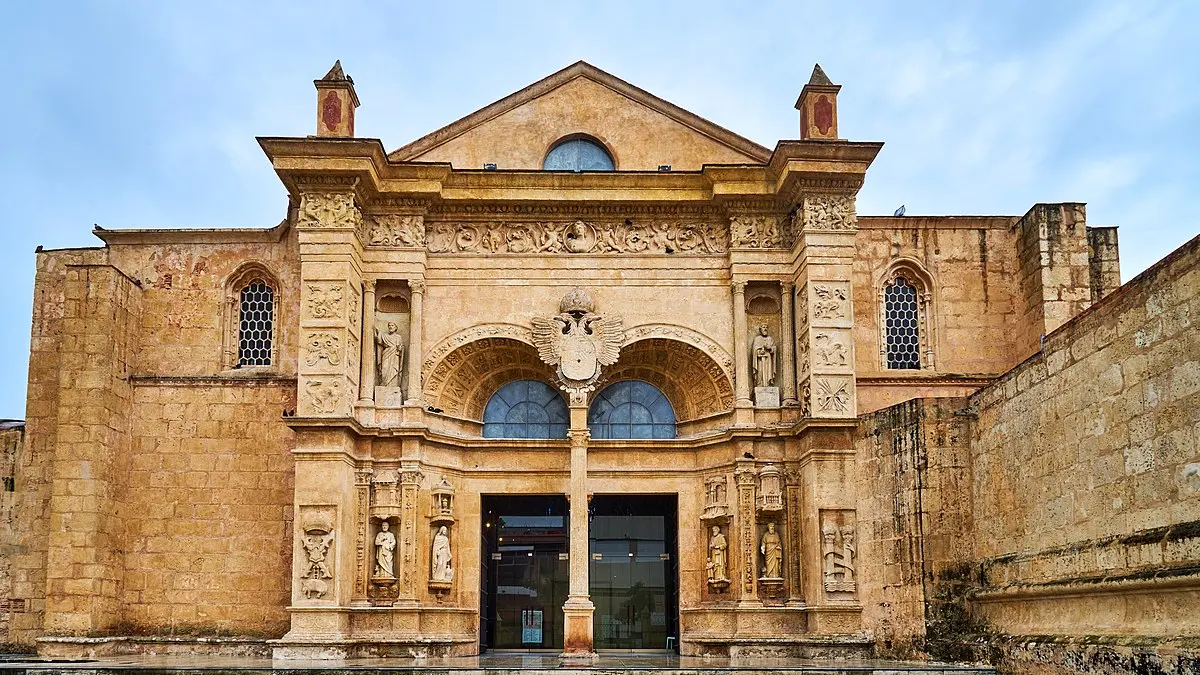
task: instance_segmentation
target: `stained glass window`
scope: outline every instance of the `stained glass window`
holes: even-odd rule
[[[274,290],[261,279],[254,279],[240,291],[240,309],[238,339],[238,365],[243,366],[271,366],[274,319]]]
[[[589,409],[588,424],[592,437],[598,439],[667,439],[676,437],[676,419],[673,408],[662,392],[649,383],[638,380],[625,380],[609,385],[596,396]]]
[[[593,141],[581,138],[577,138],[562,142],[552,148],[547,154],[543,163],[543,170],[568,171],[613,171],[615,167],[614,161],[607,151],[600,145]]]
[[[920,369],[921,321],[916,287],[900,275],[884,288],[884,332],[887,367],[891,369]]]
[[[489,399],[484,411],[483,437],[490,438],[559,439],[566,437],[569,421],[568,409],[561,395],[547,384],[536,380],[517,380],[504,385]]]

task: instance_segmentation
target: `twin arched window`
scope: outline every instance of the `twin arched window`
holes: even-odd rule
[[[671,404],[655,386],[641,380],[625,380],[610,385],[597,394],[589,408],[588,425],[594,439],[668,439],[676,436],[676,418]],[[515,438],[538,439],[565,438],[569,423],[569,412],[561,395],[544,382],[533,380],[519,380],[505,384],[488,400],[483,417],[483,436],[487,438]]]

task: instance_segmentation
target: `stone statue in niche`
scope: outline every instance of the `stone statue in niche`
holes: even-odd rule
[[[826,521],[822,528],[824,567],[824,585],[827,592],[855,592],[855,564],[854,559],[856,554],[855,531],[853,526],[845,525],[840,528],[832,521]],[[839,535],[841,547],[838,541]]]
[[[453,579],[452,556],[447,526],[441,526],[433,537],[432,558],[432,570],[431,579],[436,582],[449,582]]]
[[[398,387],[404,348],[403,339],[398,330],[398,326],[393,322],[388,322],[385,332],[377,329],[375,337],[378,349],[378,387]]]
[[[389,531],[390,523],[385,519],[381,524],[381,528],[375,539],[376,561],[374,576],[380,578],[394,578],[394,554],[397,543],[394,533]]]
[[[769,336],[766,324],[760,324],[752,345],[755,383],[756,387],[770,387],[775,385],[776,376],[775,361],[777,348],[773,339]]]
[[[713,526],[709,544],[709,558],[706,568],[709,584],[717,590],[722,590],[729,585],[728,564],[728,542],[718,526]]]
[[[760,548],[764,561],[762,577],[766,579],[782,579],[783,550],[781,539],[776,531],[775,523],[768,523],[768,529],[761,539]]]

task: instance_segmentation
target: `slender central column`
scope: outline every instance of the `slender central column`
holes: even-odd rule
[[[370,405],[374,399],[375,375],[376,370],[375,341],[375,280],[363,279],[362,323],[360,377],[360,405]]]
[[[782,314],[782,333],[781,337],[782,347],[782,384],[783,406],[795,406],[799,404],[796,395],[795,350],[794,327],[793,316],[794,284],[790,282],[783,282],[781,290]]]
[[[735,371],[735,394],[737,407],[751,407],[752,403],[750,397],[748,332],[745,299],[745,291],[746,283],[742,281],[732,281],[732,307],[734,323]]]
[[[410,329],[410,336],[408,352],[407,393],[405,403],[409,405],[417,404],[420,400],[422,392],[421,385],[421,373],[423,330],[423,297],[425,290],[425,282],[421,280],[410,280],[411,298]]]
[[[569,554],[570,568],[569,593],[563,608],[565,628],[563,662],[594,661],[593,621],[594,605],[590,599],[589,568],[588,496],[587,483],[587,452],[589,433],[586,425],[587,405],[578,405],[573,401],[570,411],[571,428],[568,432],[571,444],[569,497],[570,501],[570,541]]]

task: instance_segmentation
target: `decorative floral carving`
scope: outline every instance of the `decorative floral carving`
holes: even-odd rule
[[[818,411],[839,413],[846,412],[850,409],[851,401],[849,390],[849,380],[842,378],[816,378],[815,383],[816,390],[815,395],[816,407]]]
[[[701,333],[686,327],[669,324],[644,324],[625,330],[625,347],[637,341],[656,337],[674,339],[690,344],[698,348],[720,365],[727,376],[732,371],[733,363],[731,355],[721,346]]]
[[[322,228],[359,228],[362,221],[361,213],[355,205],[353,194],[340,192],[307,192],[302,195],[297,222],[297,227]]]
[[[306,337],[306,354],[305,361],[310,366],[314,366],[323,359],[330,365],[335,366],[341,364],[340,342],[339,337],[334,333],[326,331],[308,333]]]
[[[357,326],[359,319],[359,292],[351,292],[349,299],[349,321],[352,326]]]
[[[819,283],[814,283],[813,291],[817,299],[813,306],[813,318],[821,320],[843,320],[847,318],[847,305],[848,295],[845,286]]]
[[[854,230],[856,226],[856,218],[853,197],[840,194],[825,194],[818,193],[805,195],[804,200],[804,228],[811,230]]]
[[[372,246],[413,248],[425,248],[426,235],[423,217],[418,215],[403,215],[390,214],[375,216],[372,220],[367,243]]]
[[[750,248],[755,249],[778,248],[783,247],[783,239],[780,232],[778,217],[758,215],[756,216],[738,215],[730,218],[730,225],[731,247],[736,248]]]
[[[512,324],[487,324],[476,326],[463,330],[444,339],[430,350],[423,363],[422,381],[430,380],[430,371],[450,352],[468,343],[485,338],[497,337],[514,339],[530,345],[533,344],[532,330],[526,327]]]
[[[725,253],[728,248],[726,227],[713,223],[653,221],[648,222],[612,221],[587,222],[576,220],[568,222],[511,222],[463,223],[435,222],[426,228],[426,242],[430,253],[537,254],[578,253],[679,253],[697,255]]]
[[[336,380],[325,381],[312,379],[307,381],[305,387],[312,409],[319,414],[331,414],[339,411],[342,394],[340,381]]]
[[[314,318],[340,318],[342,303],[344,299],[344,287],[339,284],[308,284],[308,295],[309,315]]]

